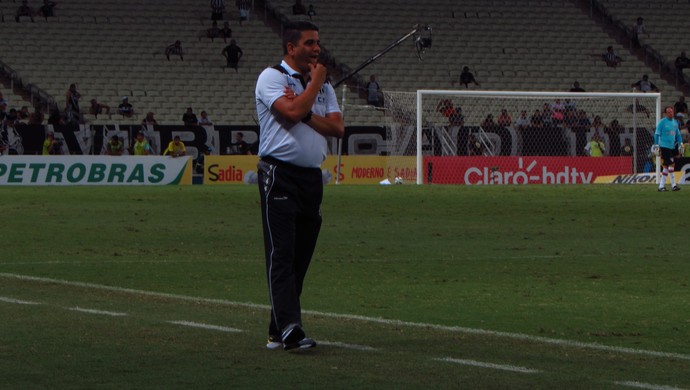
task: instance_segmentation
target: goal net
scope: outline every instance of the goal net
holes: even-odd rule
[[[400,166],[409,165],[409,158],[414,159],[414,179],[417,183],[458,184],[572,184],[593,182],[596,177],[655,171],[654,160],[650,153],[655,127],[661,111],[660,93],[591,93],[421,90],[416,92],[396,92],[384,91],[384,106],[388,120],[386,137],[391,164],[396,165],[396,159],[400,160]]]

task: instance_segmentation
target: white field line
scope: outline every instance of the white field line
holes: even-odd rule
[[[511,332],[505,332],[455,326],[450,326],[388,319],[355,315],[333,313],[307,310],[303,310],[304,314],[329,318],[349,320],[403,327],[410,327],[430,329],[449,332],[499,337],[517,340],[583,349],[587,349],[626,354],[664,358],[670,358],[690,361],[690,355],[684,354],[620,347],[608,346],[601,344],[543,337]],[[19,280],[54,284],[137,295],[186,301],[258,309],[269,310],[269,306],[247,302],[238,302],[220,299],[205,298],[141,290],[96,284],[7,273],[0,273],[0,277],[15,279]]]
[[[659,385],[644,383],[633,381],[616,381],[615,384],[623,386],[641,389],[652,390],[684,390],[681,388],[663,385]]]
[[[243,332],[243,330],[235,328],[228,327],[208,324],[195,322],[185,321],[166,321],[167,323],[184,326],[189,327],[202,329],[219,331],[226,332],[232,332],[234,333]]]
[[[4,302],[13,304],[30,305],[39,305],[42,304],[38,302],[26,301],[17,299],[6,297],[0,297],[0,302]]]
[[[451,363],[470,366],[491,369],[507,371],[523,373],[529,374],[533,374],[540,373],[540,370],[532,369],[524,367],[509,365],[505,365],[483,362],[472,360],[463,359],[445,358],[439,358],[434,360]]]
[[[334,347],[361,351],[370,352],[377,351],[378,349],[370,346],[353,344],[344,343],[340,342],[326,341],[322,341],[318,341],[318,345],[321,345]]]
[[[127,313],[117,312],[107,311],[92,309],[77,307],[72,307],[70,308],[66,308],[67,310],[85,313],[91,314],[102,315],[110,316],[115,317],[127,316],[128,314]]]
[[[222,259],[169,260],[99,260],[98,262],[86,261],[28,261],[0,262],[0,266],[3,265],[83,265],[96,266],[104,264],[174,264],[197,263],[254,263],[258,260],[254,258],[241,258],[230,261]],[[562,258],[566,255],[523,255],[519,256],[514,256],[500,257],[501,260],[519,260],[552,259]],[[568,258],[595,258],[603,256],[603,254],[567,254]],[[483,256],[474,256],[470,257],[463,257],[463,259],[472,261],[481,260],[485,260],[489,261],[498,259],[497,257]],[[390,261],[374,258],[359,258],[356,262],[367,263],[381,263]],[[629,257],[633,255],[639,256],[645,253],[612,253],[605,256],[610,257]],[[426,259],[426,261],[445,261],[456,260],[456,258],[444,258],[440,259]],[[338,260],[319,259],[319,262],[337,262]],[[414,259],[404,259],[400,261],[413,261]]]

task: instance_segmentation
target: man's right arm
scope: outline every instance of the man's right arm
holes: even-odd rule
[[[311,65],[311,80],[304,91],[293,99],[283,96],[277,99],[273,104],[272,108],[278,112],[282,116],[293,123],[297,123],[307,116],[311,110],[318,94],[326,79],[326,67],[320,64]]]

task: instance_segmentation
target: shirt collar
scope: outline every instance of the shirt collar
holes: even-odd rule
[[[285,60],[282,60],[281,65],[291,76],[300,75],[301,77],[301,73],[300,72],[295,70],[288,65]]]

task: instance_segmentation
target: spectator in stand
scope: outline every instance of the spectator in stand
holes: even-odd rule
[[[239,14],[239,22],[242,26],[242,22],[248,20],[252,2],[252,0],[236,0],[236,6],[238,10]]]
[[[308,7],[307,14],[309,17],[311,21],[315,15],[316,17],[316,12],[313,4],[311,4]]]
[[[688,116],[688,106],[685,101],[684,95],[680,95],[678,101],[674,104],[674,108],[676,113],[677,118],[685,120]]]
[[[235,134],[235,141],[232,145],[234,150],[234,154],[243,155],[251,154],[250,153],[250,146],[243,138],[244,134],[241,132],[239,132]]]
[[[106,113],[104,114],[108,115],[110,114],[110,106],[100,103],[94,98],[95,99],[91,99],[90,104],[89,112],[92,116],[93,114],[96,119],[100,114]]]
[[[482,156],[486,155],[486,149],[483,144],[478,138],[476,134],[470,134],[468,138],[468,155],[473,156]]]
[[[180,136],[175,136],[173,140],[169,144],[165,151],[164,150],[163,155],[168,155],[172,157],[180,157],[186,155],[186,148],[183,142],[181,141]]]
[[[64,117],[60,111],[57,107],[53,107],[52,109],[51,107],[50,114],[48,120],[48,124],[55,126],[65,125],[66,123]]]
[[[603,134],[605,127],[601,117],[598,115],[596,115],[593,120],[591,125],[591,129],[596,132],[598,132],[601,134]]]
[[[633,147],[631,143],[631,139],[630,138],[626,138],[623,146],[620,153],[621,156],[632,156],[633,154]],[[613,154],[612,154],[610,155],[615,155]]]
[[[110,140],[110,141],[106,143],[105,148],[105,154],[112,156],[121,156],[124,152],[124,145],[117,135],[113,135]]]
[[[208,115],[206,111],[201,111],[200,116],[200,118],[198,124],[201,126],[212,126],[213,124]]]
[[[210,38],[212,42],[215,38],[220,37],[221,31],[218,27],[217,21],[213,20],[212,25],[209,29],[207,29],[205,33],[205,37]]]
[[[7,130],[8,127],[14,128],[19,119],[17,110],[15,108],[11,108],[7,114],[6,115],[3,122],[2,121],[3,129],[3,130]]]
[[[27,106],[22,106],[18,112],[17,113],[18,120],[26,123],[30,117],[31,114]]]
[[[154,117],[154,112],[147,112],[146,116],[145,117],[142,121],[142,126],[147,128],[150,126],[157,126],[158,124],[155,118]]]
[[[512,118],[506,109],[502,109],[497,121],[498,126],[506,128],[510,127],[512,123]]]
[[[229,22],[225,22],[223,28],[219,30],[219,34],[218,36],[223,38],[225,43],[226,41],[227,43],[227,39],[232,37],[232,30],[230,27]]]
[[[6,112],[8,106],[8,102],[4,97],[2,92],[0,92],[0,112],[2,112],[2,113]]]
[[[608,67],[612,67],[614,68],[618,67],[621,63],[622,59],[619,55],[614,52],[613,46],[608,46],[605,53],[603,55],[602,53],[602,58]]]
[[[600,134],[598,132],[594,132],[591,139],[587,144],[585,148],[586,153],[592,157],[603,157],[605,153],[605,145],[602,139]]]
[[[476,85],[476,86],[480,86],[480,84],[476,81],[475,77],[470,71],[469,67],[465,66],[464,66],[460,75],[459,80],[460,84],[465,85],[466,88],[469,88],[469,84],[472,83]],[[454,80],[452,84],[455,84]]]
[[[681,80],[683,80],[683,69],[690,68],[690,58],[687,57],[685,51],[681,52],[679,57],[677,57],[674,64],[677,71],[677,77]]]
[[[132,154],[137,156],[141,156],[148,155],[152,154],[152,149],[145,137],[145,135],[143,132],[139,132],[136,136],[134,144],[132,146]]]
[[[236,39],[231,39],[230,44],[223,49],[221,53],[226,59],[228,68],[234,68],[238,73],[238,64],[243,55],[243,51],[236,43]]]
[[[580,109],[577,113],[576,121],[572,129],[575,133],[576,137],[576,154],[582,156],[585,151],[585,147],[587,143],[587,134],[590,129],[592,124],[590,120],[587,115],[586,111]]]
[[[494,119],[492,114],[488,114],[486,118],[482,121],[481,125],[480,125],[483,130],[489,132],[495,132],[498,127]]]
[[[558,124],[563,124],[565,117],[564,113],[565,111],[565,106],[558,97],[551,106],[551,119],[553,123]]]
[[[570,92],[585,92],[585,90],[581,87],[579,82],[577,81],[576,80],[573,84],[572,89],[571,87]]]
[[[58,143],[55,139],[54,132],[50,131],[46,133],[46,137],[43,143],[42,155],[52,155],[59,154]]]
[[[44,115],[39,106],[35,106],[34,108],[34,112],[30,115],[28,122],[28,124],[43,124],[44,119]]]
[[[166,47],[165,51],[165,55],[168,61],[169,59],[170,61],[170,55],[179,55],[181,60],[183,61],[183,51],[180,40],[176,40],[174,43]]]
[[[381,91],[379,83],[376,80],[376,75],[370,75],[370,81],[366,84],[365,88],[367,92],[367,104],[377,107],[383,107],[383,102],[381,96]]]
[[[468,155],[467,145],[468,146],[469,129],[464,127],[464,116],[462,112],[462,108],[459,106],[455,107],[453,103],[450,99],[442,99],[437,103],[436,111],[442,114],[444,117],[448,118],[449,126],[454,127],[459,127],[458,137],[458,141],[457,145],[459,145],[458,151],[458,155]]]
[[[182,117],[182,120],[185,126],[196,126],[199,124],[198,120],[191,107],[188,107]]]
[[[617,156],[621,155],[621,150],[620,135],[624,133],[625,129],[620,125],[617,119],[613,119],[609,125],[604,129],[604,133],[608,135],[609,139],[609,156]]]
[[[436,110],[449,120],[449,125],[454,126],[464,126],[464,116],[461,107],[454,107],[454,105],[450,99],[441,99],[437,105]]]
[[[79,99],[81,98],[81,94],[78,92],[76,84],[72,83],[69,87],[66,93],[66,106],[65,110],[67,117],[68,123],[73,122],[83,123],[83,115],[81,112],[79,104]]]
[[[19,24],[20,18],[26,16],[30,18],[31,22],[35,22],[33,16],[35,12],[34,11],[28,4],[28,0],[22,0],[22,4],[18,7],[15,17],[15,21]]]
[[[642,17],[638,17],[632,27],[632,44],[633,48],[641,48],[640,38],[642,34],[646,34],[648,38],[650,35],[647,30]]]
[[[544,120],[542,111],[536,108],[533,114],[530,118],[530,127],[535,128],[543,128],[544,126]]]
[[[522,110],[519,117],[517,118],[515,122],[515,126],[517,130],[522,130],[529,126],[530,124],[530,120],[527,116],[527,112],[526,110]]]
[[[134,116],[134,110],[132,105],[129,101],[127,96],[123,96],[121,100],[121,104],[118,107],[118,113],[122,115],[123,117],[130,118]]]
[[[54,11],[54,9],[57,4],[56,2],[48,0],[43,1],[44,5],[40,7],[39,12],[46,20],[47,21],[49,16],[50,17],[54,17],[55,16]]]
[[[552,109],[550,104],[546,103],[543,104],[542,113],[542,118],[543,124],[546,126],[550,126],[554,121],[554,117],[553,119],[554,112]]]
[[[295,0],[295,2],[292,7],[292,11],[293,15],[306,15],[307,11],[305,6],[304,5],[301,0]]]
[[[641,80],[639,80],[631,85],[631,87],[635,88],[640,91],[643,92],[648,92],[652,91],[655,92],[659,92],[659,90],[656,85],[649,81],[649,79],[648,75],[644,74]]]
[[[211,20],[214,21],[223,20],[223,15],[225,8],[225,0],[212,0],[210,1],[211,13]]]

